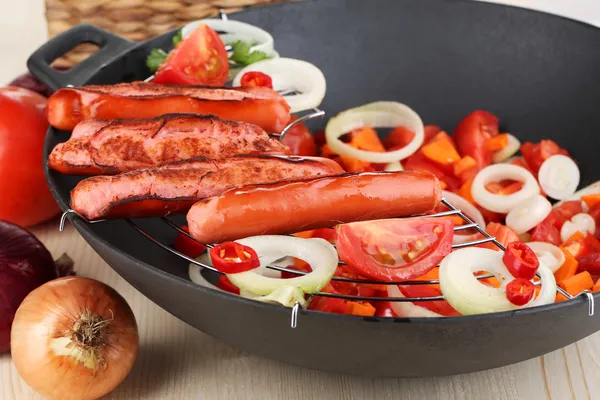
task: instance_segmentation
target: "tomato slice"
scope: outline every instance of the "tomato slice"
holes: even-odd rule
[[[231,274],[244,272],[260,267],[260,262],[258,256],[254,250],[249,247],[236,242],[225,242],[215,246],[209,250],[210,257],[214,267],[219,271],[226,274]]]
[[[453,166],[445,167],[432,161],[425,156],[421,150],[420,150],[402,161],[403,168],[407,170],[420,171],[425,171],[434,174],[440,181],[444,181],[450,191],[457,191],[462,185],[462,180],[454,176]]]
[[[229,72],[229,61],[227,52],[221,39],[215,31],[206,25],[201,24],[187,37],[180,42],[170,53],[157,71],[152,81],[156,83],[194,85],[223,86],[227,80]]]
[[[560,147],[558,144],[551,140],[543,140],[538,143],[526,142],[521,145],[520,150],[525,161],[534,174],[536,174],[545,160],[554,155],[559,154],[569,156],[568,152]]]
[[[196,258],[205,252],[206,248],[204,244],[198,242],[182,233],[179,233],[176,238],[173,246],[175,250],[191,258]],[[185,225],[180,228],[189,234],[189,229],[187,225]]]
[[[415,297],[428,297],[441,296],[442,294],[439,285],[399,285],[398,287],[402,294],[408,298]],[[445,316],[457,316],[462,315],[457,311],[445,300],[414,302],[413,304]]]
[[[361,276],[382,281],[387,281],[411,279],[423,275],[436,266],[451,251],[453,235],[453,224],[451,220],[439,218],[424,218],[420,219],[394,219],[360,222],[338,225],[337,230],[337,247],[340,257],[347,265],[349,269]]]
[[[241,78],[240,82],[241,86],[262,87],[267,87],[273,90],[272,78],[268,75],[258,71],[251,71],[244,74]]]
[[[579,263],[577,268],[577,272],[588,271],[592,276],[596,277],[600,275],[600,252],[594,252],[584,256],[579,259]]]
[[[292,155],[303,156],[317,156],[317,146],[314,138],[310,131],[302,122],[293,127],[286,133],[281,142],[290,148]],[[290,120],[290,123],[298,119],[298,117],[293,115]]]
[[[516,278],[523,278],[529,280],[533,279],[539,267],[539,261],[536,255],[530,247],[521,242],[510,242],[508,245],[502,259],[503,262],[511,274]]]
[[[510,228],[502,224],[495,222],[489,222],[486,228],[486,232],[491,235],[495,237],[500,243],[506,247],[509,243],[514,242],[520,241],[519,236]],[[494,243],[488,242],[477,246],[480,247],[487,248],[495,250],[500,250]]]
[[[374,303],[376,310],[375,316],[380,317],[398,317],[398,316],[395,312],[392,307],[392,303],[388,301],[376,301],[378,302],[374,302]]]
[[[581,201],[566,201],[558,207],[554,208],[546,218],[532,230],[531,241],[542,241],[551,243],[555,245],[560,245],[561,243],[560,230],[565,222],[570,219],[576,214],[583,212]]]
[[[517,278],[508,283],[506,290],[506,296],[509,301],[517,306],[521,306],[526,304],[532,299],[535,292],[535,287],[533,283],[529,280],[522,278]]]
[[[489,112],[479,110],[471,113],[461,121],[454,131],[453,138],[461,157],[470,156],[476,161],[477,165],[472,172],[474,174],[479,170],[492,163],[493,152],[486,148],[486,142],[491,138],[497,135],[499,131],[498,122],[498,118]]]

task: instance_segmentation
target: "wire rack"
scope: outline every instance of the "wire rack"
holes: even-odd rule
[[[453,227],[455,232],[464,230],[473,229],[480,233],[484,238],[451,245],[453,249],[462,248],[487,243],[492,243],[504,252],[505,247],[494,237],[445,199],[440,202],[449,210],[424,216],[428,218],[450,216],[454,215],[459,217],[464,221],[463,225]],[[315,297],[328,297],[354,301],[395,302],[412,302],[417,303],[444,300],[444,296],[418,297],[369,297],[332,293],[321,292],[310,295],[306,303],[307,307]],[[143,229],[132,219],[124,219],[130,226],[146,238],[164,250],[200,267],[222,275],[222,273],[211,266],[189,257],[157,239]],[[394,285],[422,285],[439,284],[439,280],[397,281],[388,281],[384,282],[376,280],[347,278],[334,276],[332,280],[341,282],[361,284]],[[279,134],[270,134],[271,137],[277,138],[281,141],[287,133],[296,125],[315,118],[324,117],[325,111],[316,108],[291,123]],[[594,316],[594,297],[590,291],[586,290],[576,295],[572,295],[561,288],[557,286],[557,293],[561,294],[569,300],[581,297],[586,297],[588,301],[588,316]],[[59,231],[63,230],[68,216],[76,217],[90,224],[100,223],[107,220],[98,220],[90,221],[77,214],[74,210],[69,209],[62,214],[59,225]],[[197,242],[192,236],[167,217],[160,217],[166,226]],[[291,319],[290,324],[291,328],[296,328],[298,321],[298,315],[301,307],[300,303],[296,303],[291,309]],[[267,268],[278,271],[296,275],[305,275],[305,272],[270,264]],[[290,95],[299,94],[294,89],[279,91],[283,95]],[[490,278],[495,275],[489,274],[483,274],[476,277],[480,280]],[[228,19],[227,15],[221,9],[220,16],[224,21]],[[208,249],[213,248],[214,244],[204,244]],[[151,80],[151,76],[146,80]],[[344,263],[340,259],[340,264]]]
[[[487,243],[492,243],[504,252],[505,248],[494,236],[489,234],[476,223],[446,200],[442,199],[442,203],[449,210],[425,216],[429,218],[455,215],[460,217],[465,223],[454,227],[454,231],[473,229],[477,230],[484,238],[461,243],[453,244],[451,248],[455,249]],[[418,297],[370,297],[320,292],[310,296],[307,302],[307,307],[314,297],[326,297],[357,301],[364,301],[413,302],[417,303],[444,300],[444,296]],[[168,244],[162,242],[146,231],[133,219],[124,219],[130,226],[153,243],[165,250],[187,261],[207,270],[220,274],[222,273],[210,265],[200,262],[177,251]],[[365,279],[358,279],[334,276],[331,280],[349,283],[388,285],[422,285],[439,284],[439,280],[399,281],[381,281]],[[588,289],[574,296],[557,286],[557,291],[568,299],[572,299],[585,296],[588,301],[588,316],[594,316],[594,297]],[[192,236],[167,217],[159,217],[166,226],[195,241]],[[88,221],[71,210],[67,210],[61,217],[59,229],[62,231],[68,215],[76,216],[86,222],[91,224],[104,222],[105,220]],[[278,271],[296,275],[305,275],[305,272],[270,264],[267,268]],[[295,303],[291,310],[291,327],[295,328],[297,326],[300,303]],[[476,276],[480,280],[493,277],[492,273]],[[208,249],[213,248],[214,244],[205,244]],[[411,219],[420,217],[407,217]]]

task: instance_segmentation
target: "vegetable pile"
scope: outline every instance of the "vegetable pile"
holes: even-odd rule
[[[314,296],[307,306],[313,310],[365,316],[452,316],[512,310],[566,300],[556,289],[557,285],[574,297],[586,290],[600,291],[600,243],[596,226],[600,217],[600,188],[598,183],[575,194],[579,181],[579,169],[567,151],[551,140],[521,143],[514,135],[499,132],[499,119],[488,112],[476,111],[467,116],[450,135],[435,125],[424,126],[417,114],[405,105],[392,102],[378,102],[355,108],[341,113],[330,120],[325,130],[300,141],[305,151],[297,154],[327,157],[336,161],[348,172],[362,172],[405,169],[431,172],[438,177],[444,190],[444,197],[508,247],[504,254],[493,242],[452,251],[450,244],[469,242],[483,237],[471,228],[453,233],[453,227],[463,225],[465,221],[455,216],[431,219],[369,221],[339,225],[333,229],[297,233],[302,238],[324,237],[336,245],[341,262],[334,272],[334,277],[370,280],[381,283],[360,284],[337,280],[323,281],[321,292],[348,296],[375,297],[422,297],[443,296],[445,300],[418,302],[394,302]],[[235,273],[219,278],[218,288],[250,297],[252,292],[238,287]],[[312,271],[311,264],[294,258],[289,268],[304,273]],[[290,287],[285,280],[296,275],[283,271],[279,287]],[[391,128],[390,133],[381,139],[377,128]],[[384,283],[410,281],[411,284],[395,286]],[[420,280],[432,282],[427,284],[412,284]],[[262,262],[260,274],[266,271]],[[313,290],[303,295],[318,293]],[[554,200],[564,200],[553,205]]]

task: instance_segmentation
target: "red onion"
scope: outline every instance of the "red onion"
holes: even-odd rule
[[[9,86],[15,86],[31,90],[40,94],[46,97],[48,97],[54,92],[30,73],[27,72],[14,79],[13,81],[9,83]],[[58,66],[60,67],[55,67],[55,69],[63,71],[69,68]]]
[[[10,351],[10,331],[16,310],[24,299],[32,290],[45,283],[58,277],[57,269],[50,253],[40,241],[29,232],[18,226],[4,221],[0,221],[0,353]]]

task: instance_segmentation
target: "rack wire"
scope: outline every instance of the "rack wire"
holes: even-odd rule
[[[434,218],[455,215],[460,217],[466,224],[454,227],[454,232],[473,228],[484,237],[482,238],[462,243],[453,244],[451,248],[455,249],[487,243],[492,243],[504,252],[505,247],[494,237],[445,199],[440,202],[449,209],[446,211],[424,216],[428,218]],[[311,295],[307,302],[307,307],[315,297],[325,297],[356,301],[369,301],[378,302],[382,301],[395,302],[411,302],[415,303],[444,300],[444,296],[412,297],[370,297],[322,292]],[[145,230],[134,219],[124,219],[132,228],[156,245],[188,262],[210,271],[220,274],[223,274],[213,267],[179,252],[170,246],[157,239]],[[340,277],[334,276],[332,280],[340,282],[363,284],[392,285],[424,285],[439,284],[439,280],[382,281],[366,279]],[[594,316],[594,297],[588,289],[574,296],[557,286],[557,292],[561,294],[570,300],[580,297],[586,297],[588,301],[588,316]],[[159,217],[165,225],[192,240],[196,241],[192,236],[167,217]],[[76,216],[87,223],[99,223],[107,220],[88,221],[72,210],[68,210],[62,214],[59,228],[62,232],[66,220],[69,215]],[[304,275],[308,273],[276,265],[270,265],[266,268],[295,275]],[[301,303],[295,303],[292,309],[290,327],[296,328]],[[483,274],[476,277],[481,280],[493,277],[493,274]],[[205,244],[208,249],[213,248],[214,244]],[[420,217],[407,217],[411,218],[422,218]]]
[[[442,217],[456,215],[464,221],[463,225],[453,227],[455,232],[474,228],[483,238],[451,245],[453,249],[462,248],[487,243],[492,243],[501,250],[505,252],[505,247],[493,236],[445,199],[440,202],[449,210],[434,214],[423,216],[429,218]],[[315,297],[327,297],[354,301],[393,302],[410,302],[417,303],[444,300],[444,296],[414,297],[371,297],[322,292],[311,294],[306,303],[307,307]],[[223,274],[213,267],[189,257],[157,239],[147,232],[136,222],[132,219],[124,219],[132,228],[159,247],[189,262],[207,270],[220,274]],[[340,282],[362,284],[393,285],[424,285],[439,284],[439,280],[429,280],[381,281],[368,279],[352,278],[334,276],[332,280]],[[315,108],[309,113],[302,116],[288,125],[280,134],[269,134],[281,141],[290,130],[296,125],[315,118],[324,117],[325,111]],[[588,301],[588,315],[593,317],[595,306],[593,294],[587,289],[576,295],[572,295],[561,288],[557,286],[557,292],[569,300],[581,297],[586,297]],[[107,220],[88,220],[78,214],[73,209],[69,209],[62,214],[59,225],[59,230],[63,231],[66,221],[69,216],[78,218],[89,224],[105,222]],[[197,242],[191,235],[165,216],[160,218],[168,227]],[[290,325],[292,329],[297,327],[299,311],[302,307],[297,301],[291,309],[291,318]],[[266,268],[295,275],[304,275],[308,273],[306,272],[275,265],[270,265]],[[283,95],[290,95],[299,94],[293,88],[278,92]],[[494,277],[494,274],[483,274],[476,277],[480,280]],[[227,14],[221,10],[218,15],[224,20],[228,20]],[[215,246],[211,244],[203,244],[209,249]],[[151,75],[147,80],[153,79]],[[407,217],[411,218],[423,218],[421,217]]]

